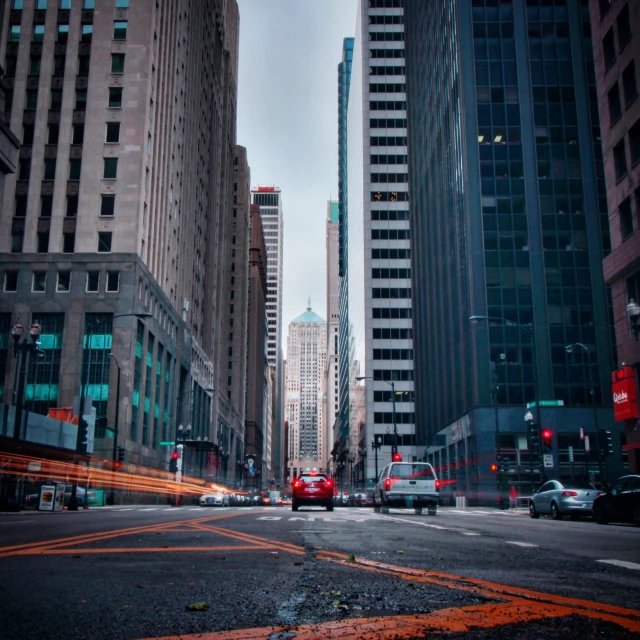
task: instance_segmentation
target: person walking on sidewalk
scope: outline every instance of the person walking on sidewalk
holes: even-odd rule
[[[510,489],[510,508],[516,508],[518,505],[518,491],[515,485],[512,485]]]

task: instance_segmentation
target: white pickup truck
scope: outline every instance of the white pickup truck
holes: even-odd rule
[[[416,514],[421,514],[423,507],[427,507],[429,515],[436,515],[438,502],[440,483],[431,464],[419,462],[391,462],[381,472],[374,490],[374,512],[388,512],[389,507],[400,508],[413,508]]]

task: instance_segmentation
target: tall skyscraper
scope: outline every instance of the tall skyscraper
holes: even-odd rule
[[[230,249],[232,243],[233,183],[239,16],[236,0],[139,2],[74,2],[65,10],[55,1],[38,10],[33,2],[6,4],[1,52],[7,72],[6,119],[22,139],[18,175],[7,180],[0,223],[0,269],[2,273],[3,333],[15,322],[42,324],[44,358],[28,373],[26,397],[29,410],[46,414],[51,407],[70,406],[82,383],[99,417],[96,449],[109,450],[114,432],[117,366],[123,369],[119,413],[119,444],[126,448],[125,464],[166,468],[170,450],[159,443],[176,438],[176,426],[183,424],[182,436],[217,441],[218,434],[235,430],[237,420],[227,414],[228,397],[216,402],[226,390]],[[205,465],[204,474],[224,477],[220,454]],[[198,470],[198,455],[186,448],[183,470],[189,474]],[[8,366],[0,382],[11,388],[12,370]],[[130,315],[145,311],[153,316],[143,321]]]
[[[496,481],[489,468],[498,456],[508,461],[508,479],[525,493],[546,477],[572,477],[571,448],[577,469],[588,466],[591,479],[599,477],[597,456],[584,460],[580,426],[594,437],[596,428],[613,429],[617,451],[606,461],[611,475],[622,470],[619,430],[612,421],[610,386],[612,351],[609,295],[603,279],[602,258],[609,250],[608,224],[587,3],[563,2],[457,0],[445,3],[405,3],[411,201],[412,263],[415,339],[417,436],[444,477],[473,499],[496,500]],[[529,441],[527,422],[533,431],[551,430],[549,449]],[[469,317],[481,316],[475,325]]]
[[[640,149],[640,102],[637,98],[640,74],[640,1],[610,2],[591,0],[590,4],[595,60],[595,72],[600,114],[604,165],[612,250],[604,259],[604,277],[612,292],[617,360],[613,365],[632,368],[632,374],[624,368],[622,385],[629,384],[636,393],[640,374],[640,344],[637,340],[640,316],[640,308],[632,303],[640,304]],[[628,400],[629,394],[616,393],[614,401],[618,407],[617,416],[626,426],[624,437],[632,474],[640,472],[640,432],[636,427],[639,415],[637,403]]]
[[[281,190],[277,187],[261,185],[251,190],[252,203],[260,207],[267,257],[267,298],[266,302],[268,330],[267,351],[268,362],[273,369],[273,382],[271,386],[274,397],[270,404],[273,408],[273,414],[269,421],[273,428],[273,441],[269,443],[269,449],[272,453],[272,458],[265,462],[280,481],[283,479],[283,456],[284,452],[283,431],[283,406],[282,339],[283,255],[283,215]]]
[[[290,481],[305,471],[326,471],[328,436],[322,429],[323,419],[323,404],[322,400],[327,353],[326,333],[326,322],[312,310],[310,304],[307,310],[290,323],[287,342],[287,419],[289,427],[288,459]]]
[[[347,121],[349,90],[353,55],[354,38],[345,38],[343,42],[342,58],[338,66],[338,202],[339,244],[338,272],[339,278],[339,333],[338,356],[338,419],[334,431],[331,451],[335,472],[337,459],[345,456],[349,448],[349,403],[350,357],[348,305],[348,272],[347,268],[348,248],[347,168]]]
[[[339,304],[339,270],[338,266],[339,256],[339,203],[331,200],[327,205],[326,238],[326,258],[327,272],[326,276],[327,288],[327,359],[325,393],[326,401],[325,406],[323,431],[332,443],[337,439],[339,432],[338,407],[338,398],[339,388],[338,384]],[[327,460],[325,466],[329,468],[329,460]],[[330,450],[325,454],[330,457]]]
[[[383,463],[389,461],[396,427],[400,454],[406,459],[416,455],[413,410],[413,362],[410,240],[408,203],[406,104],[403,9],[400,1],[360,0],[358,9],[348,103],[347,128],[347,202],[345,278],[348,282],[348,335],[339,337],[349,343],[349,380],[340,380],[341,392],[349,391],[349,436],[338,457],[342,460],[348,455],[355,457],[355,480],[362,484],[373,479],[374,459],[362,456],[374,434],[382,436],[385,445],[380,452]],[[345,403],[341,397],[341,412]]]

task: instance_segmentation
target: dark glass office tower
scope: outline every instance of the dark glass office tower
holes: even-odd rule
[[[609,294],[603,280],[601,261],[609,250],[607,212],[587,1],[572,0],[452,0],[448,2],[405,1],[408,132],[414,314],[416,433],[427,446],[427,455],[458,488],[480,502],[495,499],[498,483],[490,465],[500,456],[508,462],[502,476],[525,492],[542,477],[601,476],[595,452],[585,453],[580,427],[590,434],[603,427],[614,432],[615,453],[606,460],[610,477],[624,468],[618,432],[611,410],[610,375],[613,361]],[[540,426],[553,432],[547,458],[532,454],[525,421],[526,404],[541,400]],[[468,320],[473,315],[494,318],[473,323]]]
[[[338,369],[339,401],[338,433],[333,435],[332,454],[336,459],[348,447],[349,423],[349,342],[347,265],[348,261],[347,226],[348,222],[347,209],[347,112],[354,43],[354,37],[348,37],[343,40],[342,60],[338,65],[338,167],[339,171],[338,200],[339,223],[339,334]]]

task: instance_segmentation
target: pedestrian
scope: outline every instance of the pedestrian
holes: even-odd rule
[[[515,509],[518,505],[518,491],[515,485],[512,485],[510,489],[510,507]]]

